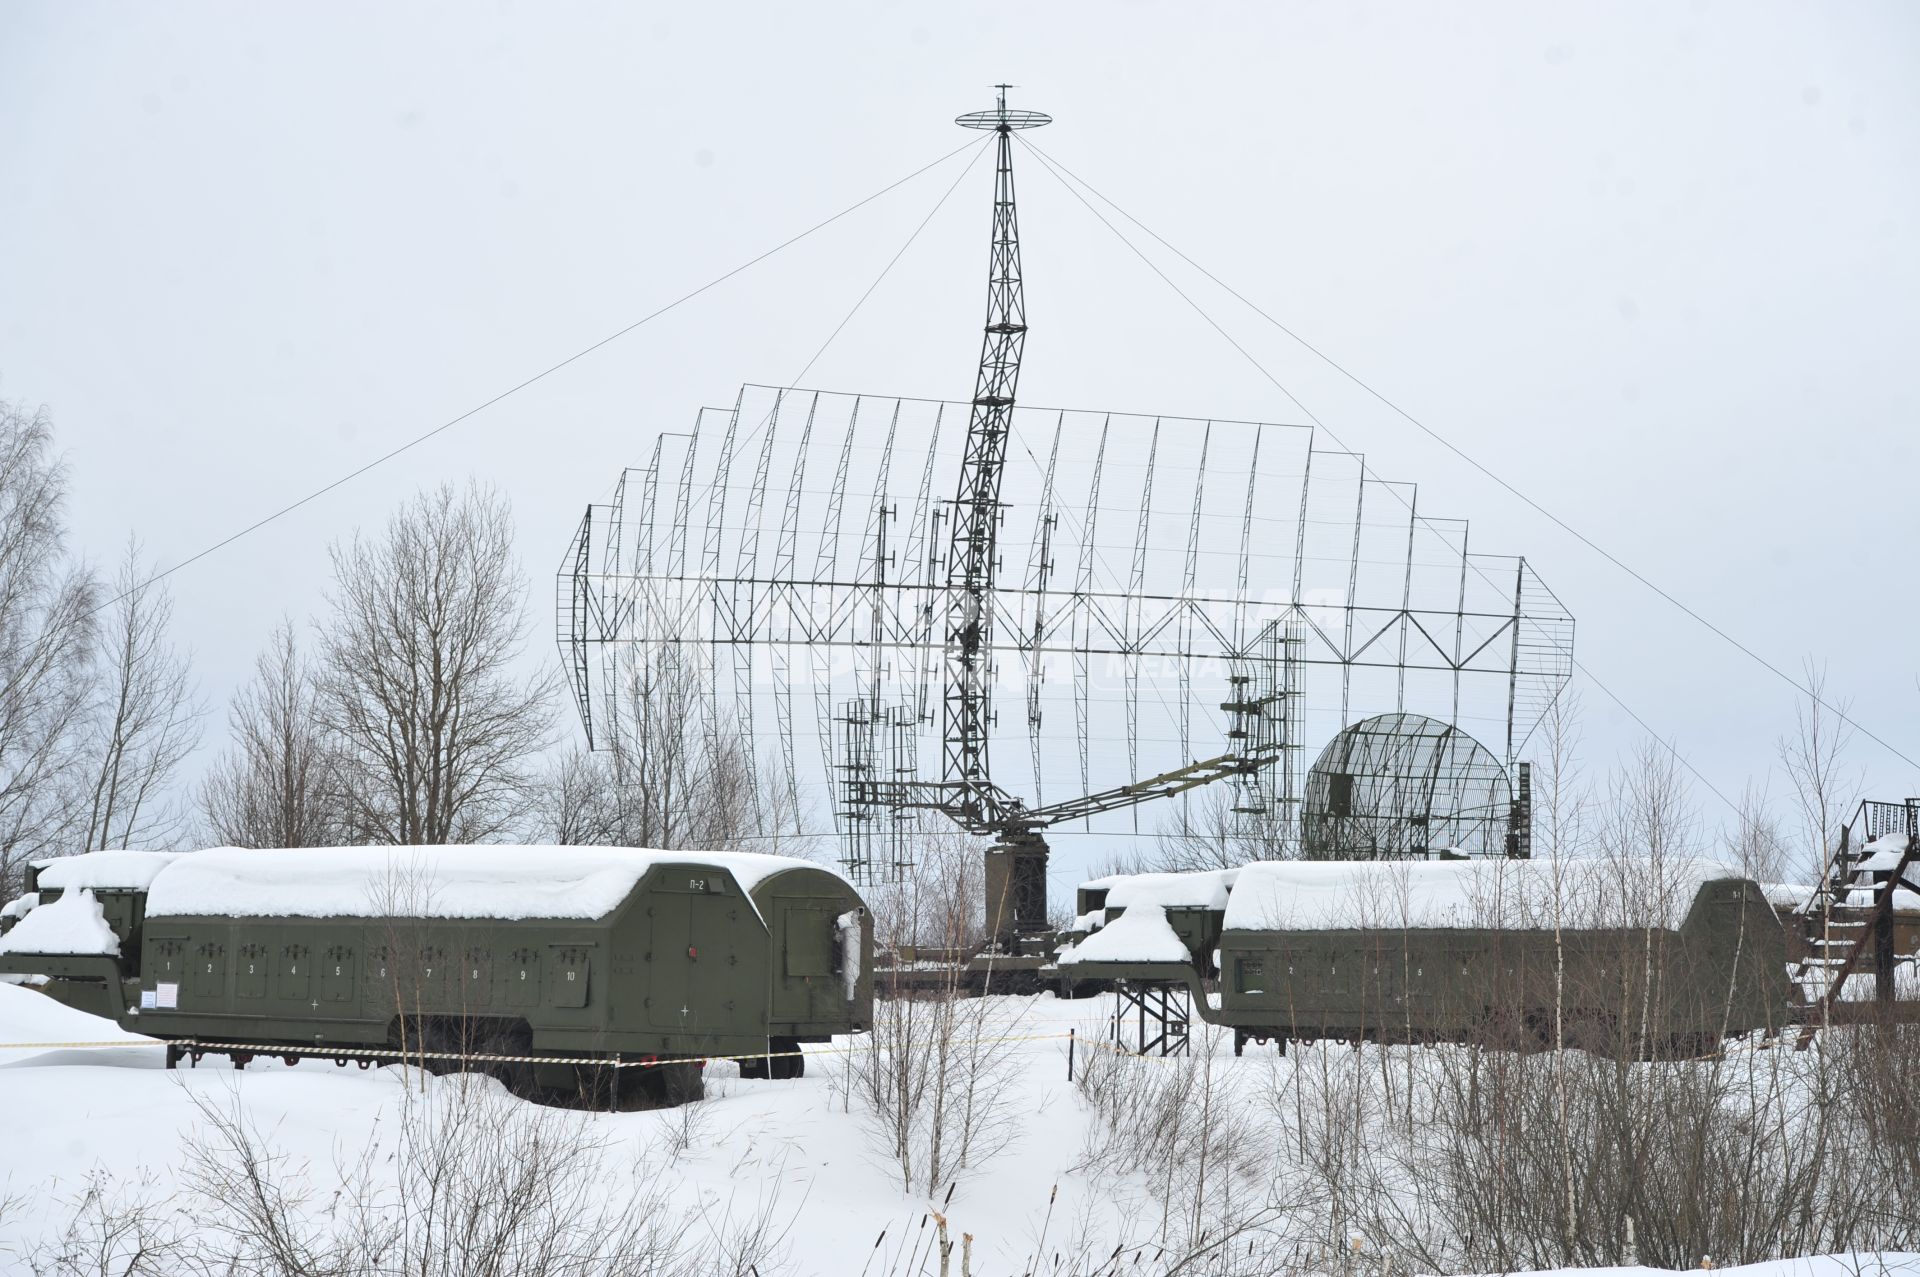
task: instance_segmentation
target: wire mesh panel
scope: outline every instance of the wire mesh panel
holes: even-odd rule
[[[1513,812],[1513,795],[1505,767],[1486,749],[1456,726],[1419,715],[1392,713],[1368,718],[1340,732],[1329,742],[1309,771],[1301,816],[1303,856],[1309,859],[1406,859],[1439,854],[1506,855]]]
[[[1150,832],[1187,819],[1187,790],[1165,776],[1201,764],[1207,779],[1231,780],[1230,809],[1263,827],[1299,825],[1299,752],[1381,711],[1424,718],[1488,742],[1509,765],[1571,670],[1573,621],[1523,559],[1470,552],[1466,523],[1426,511],[1413,484],[1383,482],[1354,454],[1317,449],[1310,427],[1024,407],[1013,410],[994,538],[998,560],[979,688],[993,781],[1027,812],[1071,812],[1077,828]],[[710,693],[702,728],[751,737],[759,784],[785,789],[788,817],[841,835],[848,865],[863,881],[904,864],[902,808],[941,777],[955,478],[961,471],[967,404],[748,385],[728,409],[702,411],[689,431],[661,433],[606,506],[593,506],[568,544],[557,582],[559,637],[577,704],[598,748],[633,730],[629,683],[667,652]],[[1175,799],[1138,815],[1080,798],[1124,792]]]

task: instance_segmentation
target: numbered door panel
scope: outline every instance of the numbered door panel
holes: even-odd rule
[[[504,972],[505,1002],[508,1007],[527,1009],[539,1006],[542,998],[542,963],[540,950],[524,946],[508,953],[506,968]]]
[[[485,1009],[492,1005],[494,994],[493,961],[492,951],[484,947],[472,946],[465,950],[457,972],[460,1004],[463,1009]]]
[[[326,949],[322,955],[319,978],[320,988],[320,1000],[324,1003],[349,1003],[353,1002],[356,975],[355,952],[350,946],[336,945]]]
[[[389,1015],[393,1014],[400,1002],[401,984],[392,949],[386,945],[377,945],[367,948],[362,969],[366,1006]]]
[[[221,942],[207,941],[194,947],[188,973],[187,994],[199,1003],[216,1004],[224,1000],[225,993],[227,950]]]
[[[589,997],[590,951],[586,946],[570,945],[553,945],[548,948],[547,956],[549,976],[549,1003],[555,1007],[572,1009],[586,1007]]]
[[[288,944],[279,947],[274,974],[274,996],[282,1000],[306,1003],[312,1001],[313,974],[310,947],[300,944]]]
[[[423,946],[418,951],[413,964],[410,998],[423,1010],[435,1011],[449,1009],[449,990],[451,983],[452,955],[442,946]]]
[[[155,937],[147,943],[143,974],[151,984],[166,983],[179,984],[184,982],[191,956],[189,943],[181,937]]]
[[[268,946],[257,942],[241,944],[236,951],[234,990],[236,998],[244,1001],[264,999],[267,995],[269,978],[270,958]]]

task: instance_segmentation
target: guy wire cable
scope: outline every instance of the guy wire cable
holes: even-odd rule
[[[1604,559],[1784,682],[1910,766],[1920,767],[1920,763],[1823,698],[1565,521],[1413,415],[1180,250],[1076,174],[1051,158],[1023,136],[1018,140],[1034,152],[1060,178],[1063,173],[1208,279],[1348,380]]]

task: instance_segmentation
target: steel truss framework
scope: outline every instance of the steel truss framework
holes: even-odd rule
[[[1010,415],[1014,456],[998,511],[998,552],[1026,570],[994,588],[981,668],[995,712],[984,719],[990,738],[1027,756],[1019,800],[1032,809],[1165,777],[1158,794],[1183,793],[1203,777],[1233,784],[1236,815],[1297,825],[1298,749],[1380,709],[1422,713],[1492,744],[1510,767],[1572,668],[1573,621],[1525,560],[1470,552],[1466,523],[1422,514],[1414,486],[1375,479],[1356,455],[1317,449],[1308,428],[1023,408]],[[705,730],[746,730],[760,744],[755,758],[803,811],[823,785],[848,868],[864,880],[904,861],[918,792],[940,775],[948,511],[933,485],[956,461],[949,423],[965,419],[965,404],[747,386],[730,409],[702,411],[690,432],[660,434],[646,466],[624,473],[611,504],[590,506],[560,566],[558,635],[589,740],[605,748],[621,733],[620,694],[647,661],[674,660],[697,672],[712,690]],[[1283,761],[1254,769],[1239,764],[1254,750]],[[996,782],[1013,794],[1015,767],[1002,761]]]
[[[1318,712],[1346,726],[1355,703],[1502,723],[1509,761],[1571,670],[1572,621],[1524,562],[1469,554],[1465,524],[1422,516],[1412,486],[1376,481],[1357,456],[1316,450],[1304,428],[1019,408],[1015,400],[1027,329],[1010,137],[1050,117],[1007,107],[1004,84],[994,108],[955,121],[998,134],[987,313],[973,396],[966,405],[747,386],[729,411],[703,412],[689,435],[661,434],[646,467],[623,476],[611,507],[590,507],[560,569],[559,636],[590,742],[619,744],[624,691],[661,664],[708,680],[702,724],[712,746],[730,725],[778,743],[770,756],[792,812],[806,812],[801,775],[826,787],[846,866],[857,883],[885,877],[910,863],[909,832],[929,810],[997,842],[987,861],[988,926],[1000,937],[1046,930],[1045,829],[1122,811],[1178,796],[1219,781],[1231,786],[1231,818],[1284,842],[1296,838],[1299,749]],[[1026,794],[988,762],[996,740],[1024,732],[1032,772]],[[1337,701],[1306,674],[1317,666],[1338,669]],[[951,501],[935,501],[936,471],[960,476]],[[942,427],[962,435],[953,457]]]
[[[1326,746],[1308,772],[1301,817],[1302,855],[1309,859],[1402,859],[1441,855],[1527,855],[1530,829],[1521,807],[1529,803],[1527,764],[1519,763],[1520,799],[1505,767],[1483,746],[1454,726],[1421,715],[1395,713],[1372,716],[1340,731]]]

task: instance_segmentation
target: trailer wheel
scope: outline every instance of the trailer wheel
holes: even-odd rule
[[[781,1037],[770,1039],[771,1061],[771,1077],[778,1080],[789,1080],[804,1076],[806,1058],[801,1053],[798,1038]]]

